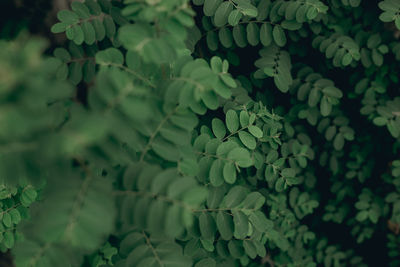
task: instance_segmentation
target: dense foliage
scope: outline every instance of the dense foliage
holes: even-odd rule
[[[322,0],[86,0],[72,2],[70,9],[57,12],[58,22],[51,27],[53,34],[67,37],[61,46],[52,50],[52,57],[46,54],[44,41],[24,33],[10,41],[0,40],[0,210],[0,247],[3,252],[11,249],[17,267],[90,266],[181,267],[244,266],[400,266],[400,93],[399,89],[400,33],[400,1]],[[9,38],[10,34],[2,32],[0,36]]]

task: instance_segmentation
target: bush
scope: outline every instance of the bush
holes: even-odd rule
[[[70,10],[61,10],[51,31],[67,38],[63,46],[53,49],[53,56],[45,55],[45,41],[21,33],[14,41],[0,41],[0,120],[1,124],[0,199],[0,249],[5,252],[10,248],[17,266],[161,266],[165,267],[192,266],[400,266],[400,97],[398,83],[400,52],[400,4],[397,0],[371,1],[351,0],[226,0],[146,0],[140,1],[86,0],[72,2]]]

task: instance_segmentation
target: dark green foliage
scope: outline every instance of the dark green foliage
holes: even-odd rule
[[[62,46],[51,50],[54,57],[43,56],[44,42],[22,35],[13,42],[0,41],[0,147],[0,222],[0,250],[11,249],[17,267],[87,266],[184,267],[227,266],[398,266],[400,242],[400,96],[398,86],[400,7],[398,1],[320,0],[156,0],[136,1],[87,0],[72,2],[69,10],[61,10],[51,31],[68,38]]]

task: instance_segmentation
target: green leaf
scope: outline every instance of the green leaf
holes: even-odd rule
[[[79,17],[83,19],[87,19],[90,18],[90,12],[87,6],[81,2],[77,1],[75,1],[71,3],[71,7],[72,9]]]
[[[327,116],[331,113],[332,109],[332,104],[328,102],[328,100],[326,96],[323,96],[321,100],[320,111],[322,116]]]
[[[328,87],[323,88],[322,91],[324,95],[331,97],[337,98],[341,98],[343,95],[343,93],[337,88],[332,86],[328,86]]]
[[[216,261],[212,258],[204,258],[206,259],[202,259],[193,266],[195,267],[216,267],[217,265]]]
[[[264,204],[265,202],[265,198],[261,193],[257,192],[253,192],[249,194],[248,194],[245,199],[240,205],[240,207],[245,208],[243,209],[257,210],[261,208]]]
[[[96,38],[95,30],[93,26],[90,22],[85,22],[82,24],[82,28],[84,35],[84,39],[86,44],[91,45],[95,42]]]
[[[342,133],[338,133],[335,137],[334,140],[333,145],[336,150],[342,150],[344,145],[344,138]]]
[[[346,53],[342,58],[342,61],[341,62],[343,66],[347,66],[351,64],[350,63],[352,62],[352,55],[350,53]]]
[[[223,80],[223,81],[226,85],[232,88],[236,88],[237,86],[236,82],[235,81],[230,75],[231,74],[224,73],[222,75],[221,73],[219,77]]]
[[[76,25],[72,27],[73,31],[74,31],[73,40],[76,43],[74,44],[80,45],[84,42],[85,38],[83,30],[81,26],[77,25]]]
[[[92,22],[95,32],[96,39],[97,41],[101,41],[105,38],[106,34],[106,30],[103,24],[103,23],[98,20],[93,20]]]
[[[11,220],[13,224],[18,224],[21,220],[21,216],[20,212],[16,209],[11,209],[9,213],[11,217]]]
[[[254,150],[256,147],[256,139],[251,135],[247,132],[243,131],[240,131],[238,135],[241,142],[248,148],[252,150]]]
[[[369,214],[368,211],[369,210],[364,210],[359,212],[358,212],[355,218],[356,218],[356,220],[361,222],[366,220],[367,219]]]
[[[69,52],[67,52],[69,51],[63,48],[56,48],[53,53],[55,57],[56,57],[64,61],[65,62],[69,61],[71,60],[71,56]]]
[[[269,46],[272,42],[272,29],[271,25],[267,23],[263,23],[260,29],[260,40],[263,46]]]
[[[244,240],[243,242],[243,246],[246,253],[251,259],[255,259],[257,255],[257,251],[255,246],[252,240]]]
[[[217,187],[222,185],[224,182],[224,177],[223,173],[224,163],[221,159],[216,159],[212,164],[210,169],[209,178],[212,185]]]
[[[395,19],[395,15],[391,12],[382,12],[384,13],[380,14],[379,19],[384,22],[391,22]]]
[[[223,27],[219,30],[218,35],[218,36],[222,45],[226,48],[228,48],[232,47],[233,43],[233,38],[231,30],[227,27]]]
[[[309,20],[313,20],[318,14],[318,11],[316,7],[313,6],[309,8],[306,14],[306,16]]]
[[[255,17],[258,15],[258,11],[256,7],[252,5],[249,1],[243,0],[233,0],[236,2],[237,6],[238,9],[245,15],[251,17]]]
[[[79,19],[78,15],[71,11],[67,10],[62,10],[57,13],[57,17],[60,21],[65,23],[69,25],[70,25],[79,21]]]
[[[232,26],[234,26],[238,25],[239,22],[243,15],[239,10],[234,10],[229,14],[228,19],[228,23]]]
[[[243,111],[243,109],[240,113],[240,123],[242,127],[245,127],[249,125],[249,118],[250,118],[248,113],[247,111]]]
[[[244,148],[239,147],[234,149],[228,154],[228,158],[235,161],[238,165],[239,166],[245,168],[249,167],[253,165],[253,161],[250,155],[249,151]]]
[[[116,32],[116,28],[115,24],[113,20],[110,16],[105,16],[103,20],[103,23],[105,28],[106,34],[108,38],[113,38]]]
[[[236,172],[236,168],[234,164],[231,162],[226,162],[223,169],[223,176],[225,181],[229,184],[234,184],[236,180],[237,176]]]
[[[3,241],[6,248],[12,248],[14,245],[15,241],[14,234],[12,232],[8,231],[7,230],[4,234],[4,241]]]
[[[260,36],[259,29],[256,23],[252,23],[252,22],[248,24],[246,28],[247,35],[247,39],[250,45],[254,46],[258,45],[259,41],[260,41],[259,36]]]
[[[311,89],[308,100],[308,105],[311,107],[313,107],[317,105],[320,100],[321,96],[321,92],[320,92],[319,88],[315,87]]]
[[[21,194],[20,199],[21,203],[24,207],[28,207],[35,201],[37,197],[37,193],[36,190],[31,187],[27,187],[29,188],[24,189],[22,193]]]
[[[373,49],[372,52],[372,61],[373,61],[375,65],[380,66],[384,65],[383,64],[383,55],[380,53],[379,53],[377,49]]]
[[[236,132],[239,128],[239,119],[237,113],[233,110],[228,110],[226,114],[226,125],[230,133],[232,133]]]
[[[377,117],[373,119],[373,123],[378,126],[383,126],[387,124],[388,122],[387,118],[383,117]]]
[[[219,232],[220,232],[222,239],[227,240],[231,240],[233,236],[234,226],[233,219],[231,215],[226,212],[222,211],[217,212],[216,223]]]
[[[251,213],[249,217],[249,219],[252,224],[257,230],[261,232],[265,232],[272,228],[273,226],[273,222],[270,220],[266,218],[265,214],[261,211],[256,211],[252,213]]]
[[[246,31],[244,27],[240,24],[233,27],[233,36],[234,40],[238,47],[243,48],[247,45]]]
[[[76,62],[72,62],[69,66],[69,74],[70,72],[69,80],[75,85],[77,85],[82,79],[83,73],[82,69],[82,65],[80,63]]]
[[[85,4],[89,9],[91,14],[95,15],[97,16],[101,14],[101,8],[99,4],[93,0],[85,0]]]
[[[296,173],[294,169],[290,168],[285,168],[281,171],[281,175],[284,177],[295,177]]]
[[[95,57],[96,61],[97,64],[104,65],[115,64],[122,65],[124,62],[124,57],[123,55],[118,49],[114,48],[108,48],[108,49],[101,51],[97,52]]]
[[[236,186],[232,187],[223,199],[224,207],[231,208],[231,209],[236,207],[245,199],[247,195],[249,190],[246,188],[242,186]]]
[[[216,118],[215,117],[212,121],[212,130],[215,136],[219,139],[223,139],[225,137],[226,133],[226,129],[224,124],[220,119]]]
[[[205,240],[214,241],[215,234],[217,229],[216,226],[215,222],[213,218],[209,213],[203,212],[202,212],[199,217],[199,223],[200,231],[201,235]]]
[[[2,223],[3,221],[4,227],[5,225],[8,229],[9,228],[13,225],[12,220],[10,213],[7,212],[3,214]]]
[[[204,2],[203,11],[206,16],[213,16],[217,10],[217,8],[221,5],[222,1],[223,0],[205,0]]]
[[[213,31],[209,31],[207,34],[206,39],[208,48],[212,51],[216,51],[218,48],[218,37],[217,33]]]
[[[166,234],[172,237],[176,237],[183,233],[184,229],[181,219],[180,219],[182,215],[182,208],[177,205],[171,205],[167,210],[165,214],[165,230]]]
[[[250,125],[249,127],[248,125],[248,129],[251,134],[255,137],[257,138],[261,138],[263,137],[263,133],[261,129],[254,125]]]
[[[54,33],[60,33],[66,31],[67,24],[65,23],[58,23],[54,24],[51,28],[51,32]]]
[[[380,34],[374,34],[370,36],[367,41],[367,47],[370,49],[377,48],[380,43],[381,43],[381,39]]]
[[[227,1],[224,1],[223,3],[219,5],[215,13],[214,18],[214,22],[215,26],[220,27],[221,27],[227,23],[228,21],[228,17],[232,11],[233,10],[233,6],[231,2]]]
[[[285,180],[282,178],[280,178],[276,181],[275,186],[275,190],[278,192],[283,192],[285,188]]]
[[[242,244],[243,243],[238,240],[230,240],[228,244],[228,247],[230,255],[234,258],[239,258],[243,256],[244,254],[244,250]]]
[[[214,56],[213,56],[210,61],[210,65],[212,70],[216,73],[218,73],[222,72],[222,61],[220,57]]]
[[[285,33],[284,32],[284,31],[280,25],[275,25],[273,29],[272,34],[274,40],[277,45],[281,47],[285,46],[286,42],[287,42]]]
[[[232,214],[233,214],[234,230],[234,237],[238,239],[243,239],[247,236],[248,230],[249,225],[248,218],[243,212],[239,211],[233,211]]]
[[[395,20],[395,24],[398,30],[400,30],[400,17],[397,17]]]

